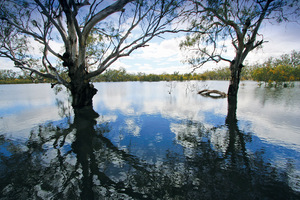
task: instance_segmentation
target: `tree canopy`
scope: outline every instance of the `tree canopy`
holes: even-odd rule
[[[233,58],[228,57],[225,55],[228,50],[234,49],[237,54],[241,54],[241,59],[243,62],[249,52],[265,43],[264,37],[259,32],[262,22],[265,20],[272,22],[293,21],[293,17],[297,17],[299,9],[298,4],[298,0],[288,1],[262,0],[263,1],[249,0],[245,0],[241,1],[237,0],[231,1],[226,0],[210,1],[198,1],[190,0],[193,4],[194,7],[189,14],[191,26],[195,27],[191,34],[187,35],[186,40],[181,43],[181,48],[188,51],[186,62],[190,63],[193,67],[197,68],[210,61],[218,62],[223,61],[231,62]]]
[[[178,32],[180,31],[174,22],[184,9],[183,1],[165,0],[136,1],[132,0],[103,1],[73,0],[24,0],[20,1],[8,0],[0,2],[0,40],[1,44],[0,49],[0,56],[8,58],[14,61],[15,67],[22,69],[41,76],[55,80],[56,82],[65,86],[71,91],[73,98],[73,106],[81,107],[92,104],[92,97],[96,94],[96,90],[90,83],[91,78],[100,74],[121,57],[128,56],[135,50],[146,46],[149,41],[155,37],[167,32]],[[66,79],[57,72],[64,69],[68,74],[68,79]]]
[[[266,20],[273,22],[292,21],[294,17],[298,17],[299,13],[299,0],[286,1],[270,0],[239,0],[227,1],[229,0],[200,1],[190,0],[193,7],[190,12],[190,18],[191,26],[194,27],[192,33],[187,36],[185,41],[182,41],[181,48],[188,51],[186,62],[190,63],[195,70],[210,61],[216,62],[225,61],[230,63],[231,79],[228,92],[229,96],[237,96],[240,78],[241,73],[245,59],[250,52],[255,49],[262,46],[265,41],[263,36],[259,32],[263,21]],[[229,57],[225,55],[227,51],[235,52],[233,57]]]
[[[19,1],[5,0],[0,2],[0,57],[8,58],[14,62],[15,67],[28,71],[33,74],[54,80],[54,84],[61,84],[68,88],[72,94],[74,107],[92,106],[92,97],[98,92],[91,83],[91,79],[102,73],[120,58],[128,56],[135,50],[145,47],[154,38],[166,32],[177,33],[182,31],[190,33],[180,46],[189,52],[187,60],[195,69],[210,61],[218,62],[225,61],[230,63],[231,80],[228,93],[236,97],[243,63],[249,52],[261,46],[265,41],[259,30],[263,21],[268,20],[276,22],[290,20],[298,16],[299,6],[299,0],[284,1],[274,0],[235,0],[231,1],[225,0],[204,1],[186,0],[151,0],[147,1],[127,0],[106,1],[86,0],[25,0]],[[226,57],[223,53],[232,49],[236,52],[234,58]],[[190,28],[183,26],[183,18],[191,23]]]

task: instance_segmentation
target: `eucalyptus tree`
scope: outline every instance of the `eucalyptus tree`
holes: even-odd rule
[[[174,22],[180,16],[183,9],[183,1],[167,0],[151,0],[147,1],[139,0],[96,0],[92,1],[86,0],[24,0],[20,1],[10,0],[5,0],[0,3],[0,36],[0,56],[8,58],[13,61],[15,67],[29,71],[34,74],[54,80],[54,84],[62,84],[71,92],[73,108],[81,108],[87,106],[92,106],[92,98],[97,92],[90,80],[104,71],[121,57],[129,56],[135,50],[146,46],[151,39],[166,32],[180,32]],[[61,71],[68,73],[67,77],[61,76]]]
[[[188,51],[188,56],[186,61],[192,65],[196,69],[211,61],[216,62],[225,61],[230,64],[231,78],[227,96],[232,99],[236,99],[238,91],[241,73],[245,59],[250,52],[255,49],[262,46],[266,42],[263,36],[259,31],[262,26],[263,21],[267,21],[275,23],[286,21],[291,21],[295,19],[299,13],[299,4],[298,0],[249,0],[212,0],[202,1],[190,0],[193,7],[189,13],[189,18],[194,29],[181,44],[181,48]],[[235,51],[234,58],[226,57],[225,53],[232,49]]]

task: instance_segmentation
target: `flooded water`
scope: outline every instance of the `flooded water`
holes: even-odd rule
[[[94,110],[100,115],[96,120],[89,118],[88,112],[78,117],[73,114],[67,94],[63,91],[56,94],[49,84],[11,85],[0,85],[0,199],[300,199],[300,86],[298,82],[294,88],[270,88],[258,87],[255,82],[242,82],[239,92],[236,116],[233,120],[228,116],[227,99],[214,99],[198,95],[197,91],[203,89],[216,89],[226,92],[229,83],[225,81],[151,82],[94,83],[98,91],[94,99]]]

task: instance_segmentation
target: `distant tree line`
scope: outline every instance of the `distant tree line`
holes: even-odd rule
[[[257,81],[271,87],[274,86],[292,86],[294,81],[300,81],[300,52],[293,51],[291,54],[285,54],[277,58],[270,58],[262,64],[256,64],[246,67],[242,70],[241,79],[244,80],[252,80]],[[181,74],[177,72],[170,74],[165,73],[161,74],[146,74],[141,72],[137,73],[128,73],[125,68],[121,68],[117,69],[108,69],[103,73],[93,78],[93,82],[111,82],[134,81],[176,81],[199,80],[230,80],[230,68],[223,68],[211,71],[207,71],[203,73],[189,73]],[[10,83],[8,84],[19,83],[27,83],[38,82],[36,83],[50,82],[50,80],[43,78],[24,72],[16,72],[12,70],[0,70],[0,84]],[[65,72],[60,72],[62,76],[67,76]]]
[[[109,69],[104,73],[98,76],[93,79],[94,82],[109,82],[132,81],[147,81],[151,82],[158,81],[177,81],[200,80],[229,80],[230,78],[230,72],[229,68],[223,68],[212,71],[207,71],[203,73],[190,73],[180,74],[179,72],[175,72],[171,74],[164,73],[160,74],[147,74],[140,72],[136,74],[137,73],[127,73],[125,69],[123,68],[119,68],[121,69]],[[243,73],[243,75],[244,79],[251,80],[251,76],[247,70],[247,72]]]
[[[275,87],[280,86],[292,86],[294,81],[300,81],[300,52],[293,51],[289,54],[283,54],[278,58],[270,57],[268,60],[261,64],[256,64],[244,67],[241,73],[241,80],[252,80],[257,81],[260,83],[264,83],[265,85],[270,87],[275,86]],[[207,71],[201,74],[196,74],[197,80],[230,80],[230,68],[223,68],[212,71]]]
[[[241,80],[252,80],[265,83],[266,86],[274,87],[281,86],[286,86],[293,85],[293,81],[300,81],[300,52],[293,51],[289,54],[283,54],[278,58],[270,57],[268,60],[261,64],[256,64],[244,67],[241,73]],[[104,73],[94,78],[94,82],[107,82],[130,81],[175,81],[198,80],[230,80],[230,70],[227,66],[227,68],[222,68],[211,71],[207,71],[203,73],[191,73],[179,74],[179,72],[175,72],[172,74],[162,73],[164,74],[146,74],[140,72],[136,74],[132,73],[127,73],[124,68],[117,69],[109,69]]]
[[[279,57],[281,58],[274,58],[272,57],[262,64],[252,66],[251,75],[252,79],[256,81],[265,83],[265,85],[270,87],[275,86],[275,87],[280,86],[293,86],[293,82],[296,81],[300,81],[300,52],[294,51],[293,50],[291,54],[285,54],[281,56]]]
[[[18,72],[16,72],[12,70],[0,70],[0,84],[9,84],[28,83],[32,83],[32,78],[31,80],[30,76],[25,76]]]
[[[0,70],[0,84],[16,84],[35,83],[49,83],[51,82],[49,79],[43,78],[35,74],[31,74],[25,71],[18,72],[11,70]]]
[[[179,72],[175,72],[171,74],[164,73],[160,74],[148,74],[140,72],[136,73],[127,73],[125,69],[123,68],[119,68],[121,69],[110,69],[106,70],[106,72],[98,76],[93,79],[94,82],[109,82],[130,81],[147,81],[151,82],[158,81],[176,81],[197,80],[202,80],[201,75],[201,74],[192,73],[180,74]]]

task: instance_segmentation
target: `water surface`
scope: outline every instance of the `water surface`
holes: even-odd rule
[[[300,88],[298,83],[294,88],[272,88],[257,87],[256,82],[245,82],[241,84],[238,98],[237,121],[227,121],[227,99],[212,99],[198,95],[197,91],[205,88],[216,89],[226,92],[229,83],[224,81],[192,82],[151,82],[94,83],[99,92],[94,98],[94,109],[100,115],[96,120],[73,116],[66,92],[55,93],[48,84],[28,85],[0,85],[0,199],[215,199],[296,199],[300,197]]]

